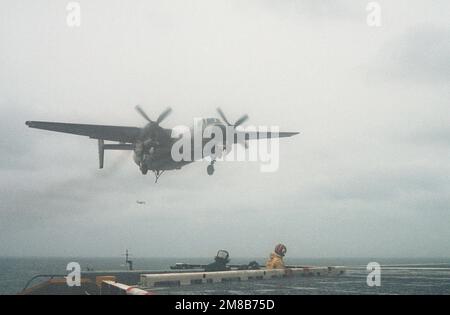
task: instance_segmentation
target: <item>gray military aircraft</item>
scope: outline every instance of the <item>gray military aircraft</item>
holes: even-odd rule
[[[104,165],[104,150],[134,150],[134,160],[144,175],[150,170],[155,174],[155,183],[165,170],[181,169],[185,165],[195,161],[195,159],[176,161],[172,158],[171,152],[173,144],[182,137],[174,130],[161,127],[160,123],[165,120],[172,110],[168,108],[162,112],[156,120],[152,120],[139,105],[135,108],[148,123],[143,128],[135,127],[81,124],[35,121],[27,121],[26,125],[33,128],[85,136],[98,140],[99,164],[101,170]],[[229,151],[231,143],[239,143],[247,147],[247,141],[253,139],[259,139],[279,137],[289,137],[298,134],[298,132],[278,132],[240,131],[234,129],[241,125],[248,119],[248,115],[244,115],[233,124],[229,122],[220,108],[216,109],[222,119],[212,118],[201,119],[201,130],[209,126],[219,127],[223,133],[222,145],[225,151]],[[214,171],[215,155],[212,149],[211,161],[207,168],[208,175],[212,175]],[[233,128],[233,139],[226,140],[227,128]],[[212,139],[202,138],[203,146]],[[104,143],[110,141],[115,143]]]

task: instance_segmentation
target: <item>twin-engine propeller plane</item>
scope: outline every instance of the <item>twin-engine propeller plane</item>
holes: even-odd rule
[[[171,113],[171,107],[164,110],[156,120],[152,120],[139,105],[135,108],[148,123],[142,128],[136,127],[114,126],[35,121],[27,121],[26,125],[33,128],[85,136],[98,140],[99,168],[102,169],[104,164],[104,150],[134,150],[134,160],[144,175],[150,170],[154,173],[157,181],[164,171],[169,170],[180,169],[185,165],[195,161],[195,159],[177,161],[172,155],[172,146],[182,137],[177,130],[160,127],[161,122]],[[235,129],[248,119],[248,115],[244,115],[233,124],[229,122],[219,107],[217,110],[222,120],[215,118],[207,118],[200,121],[202,131],[209,126],[220,128],[225,136],[230,128],[233,132],[233,139],[228,139],[224,136],[219,140],[225,151],[229,151],[232,143],[239,143],[247,147],[247,140],[283,137],[289,137],[298,134],[298,132],[275,132],[241,131]],[[211,161],[207,168],[208,175],[212,175],[214,171],[215,155],[213,149],[210,155]],[[202,148],[212,139],[202,138]],[[117,143],[104,143],[109,141]]]

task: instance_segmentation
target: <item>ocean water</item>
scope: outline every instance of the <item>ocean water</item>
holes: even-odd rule
[[[450,294],[450,259],[436,258],[398,258],[394,259],[380,258],[328,258],[324,259],[304,258],[286,258],[286,263],[290,265],[327,266],[345,266],[349,268],[344,275],[337,277],[295,277],[291,278],[232,283],[208,284],[154,289],[156,293],[165,294],[446,294]],[[38,274],[67,274],[66,267],[69,262],[77,262],[81,265],[83,270],[126,270],[124,259],[119,257],[115,258],[49,258],[35,257],[23,258],[7,257],[0,259],[0,294],[14,294],[22,290],[29,279]],[[134,270],[168,270],[170,265],[180,262],[195,264],[203,264],[211,262],[212,258],[133,258]],[[381,277],[381,287],[369,287],[366,281],[368,273],[365,265],[374,261],[382,264]],[[263,263],[265,258],[235,258],[229,263],[236,264],[244,264],[254,260]]]

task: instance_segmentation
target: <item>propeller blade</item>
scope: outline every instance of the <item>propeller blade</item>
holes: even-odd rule
[[[153,122],[147,115],[141,107],[138,104],[135,108],[138,113],[142,116],[148,121],[151,123]]]
[[[227,125],[231,126],[231,125],[227,119],[226,118],[224,114],[220,108],[217,108],[217,110],[222,119]]]
[[[159,125],[171,112],[172,110],[169,106],[165,111],[161,113],[156,121],[156,123]]]
[[[240,125],[246,121],[247,121],[249,117],[247,114],[243,116],[239,119],[238,119],[234,125],[234,127],[236,127]]]
[[[228,121],[223,112],[220,108],[217,108],[217,110],[222,119],[228,126],[232,126],[236,127],[240,125],[246,121],[248,120],[249,116],[247,115],[242,116],[242,117],[235,122],[235,124],[232,124]]]

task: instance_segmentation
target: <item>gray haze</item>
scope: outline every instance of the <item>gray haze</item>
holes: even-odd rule
[[[426,1],[381,1],[383,27],[367,27],[366,1],[186,1],[103,1],[81,0],[82,20],[80,29],[66,27],[66,1],[1,0],[0,5],[0,175],[0,255],[85,256],[119,256],[127,246],[137,256],[211,256],[220,248],[227,248],[233,256],[266,256],[277,242],[285,242],[290,257],[383,256],[450,256],[450,2],[446,0]],[[217,116],[214,108],[221,106],[232,120],[247,112],[253,125],[279,125],[283,131],[302,131],[299,136],[282,140],[280,170],[275,173],[260,173],[258,163],[218,163],[213,177],[206,176],[206,161],[164,174],[156,186],[151,175],[143,176],[126,152],[106,152],[105,170],[98,170],[97,142],[87,138],[29,129],[23,122],[37,120],[142,126],[145,122],[132,108],[140,103],[153,118],[169,105],[175,110],[162,126],[167,127],[191,123],[193,117]],[[146,200],[146,205],[137,205],[135,200]]]

